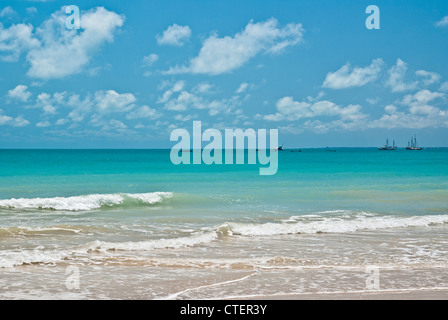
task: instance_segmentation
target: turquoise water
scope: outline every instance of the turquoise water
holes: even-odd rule
[[[339,149],[335,152],[329,152],[324,149],[307,149],[300,152],[279,152],[279,169],[275,176],[260,176],[258,172],[260,165],[173,165],[169,158],[169,150],[0,150],[0,199],[23,198],[41,198],[64,197],[94,194],[169,192],[186,196],[200,196],[204,200],[228,198],[228,205],[242,199],[267,208],[280,207],[290,212],[317,210],[352,209],[367,210],[375,209],[385,213],[398,211],[407,214],[427,214],[434,210],[442,211],[447,208],[448,172],[448,149],[428,149],[421,151],[409,151],[381,152],[375,149]]]
[[[246,278],[245,270],[264,270],[305,267],[325,266],[359,268],[369,264],[378,264],[392,269],[400,266],[433,268],[448,267],[446,229],[448,218],[448,149],[380,151],[376,149],[323,149],[304,149],[300,152],[278,151],[278,173],[272,176],[259,176],[259,165],[173,165],[170,160],[170,150],[0,150],[0,271],[4,288],[11,284],[13,275],[33,267],[37,278],[29,277],[30,287],[36,289],[36,280],[54,276],[54,271],[68,264],[81,266],[85,275],[107,282],[118,268],[134,281],[132,287],[147,288],[147,283],[132,276],[130,265],[143,267],[163,278],[169,275],[181,283],[189,283],[186,273],[174,276],[170,273],[186,267],[202,270],[197,276],[206,283],[215,277],[224,275]],[[145,298],[171,296],[176,289],[160,279],[153,292],[146,292]],[[80,297],[97,297],[120,291],[119,286],[98,292],[98,286],[92,285],[89,292]],[[430,287],[443,287],[445,279],[429,278],[424,285]],[[14,295],[14,290],[0,289],[0,296]],[[38,297],[46,296],[57,289],[47,287]],[[279,273],[275,281],[286,281],[286,273]],[[16,297],[29,297],[26,293],[16,291]],[[97,272],[89,267],[100,265],[103,270]],[[266,279],[262,278],[255,287],[265,284]],[[250,288],[239,295],[253,294]],[[228,291],[225,296],[234,296],[234,291]],[[322,290],[332,290],[324,285]]]

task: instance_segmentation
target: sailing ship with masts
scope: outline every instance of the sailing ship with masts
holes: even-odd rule
[[[387,138],[386,143],[383,147],[378,148],[379,150],[383,150],[388,151],[395,150],[397,149],[395,145],[395,140],[393,140],[393,145],[391,146],[389,145],[389,141]]]
[[[407,150],[422,150],[422,148],[420,147],[418,147],[417,143],[416,134],[413,138],[412,136],[408,143],[408,145],[406,149]]]

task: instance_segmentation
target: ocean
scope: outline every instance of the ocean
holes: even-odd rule
[[[278,151],[278,173],[267,177],[259,174],[259,165],[242,164],[226,165],[173,165],[170,160],[170,150],[0,150],[0,299],[218,299],[268,297],[309,294],[448,290],[448,149],[380,151],[374,148],[338,148],[334,149],[304,149],[300,152]]]

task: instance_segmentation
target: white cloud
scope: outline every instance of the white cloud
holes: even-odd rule
[[[388,72],[389,76],[388,81],[387,79],[386,85],[390,87],[393,92],[401,92],[416,89],[418,85],[418,81],[416,81],[405,83],[405,79],[407,68],[407,64],[403,61],[401,59],[397,59],[395,66],[391,67]]]
[[[203,95],[208,94],[208,90],[212,86],[207,83],[202,83],[199,85],[194,87],[192,92],[185,90],[185,81],[179,81],[174,84],[174,86],[163,93],[163,96],[158,99],[157,103],[164,104],[164,109],[172,111],[184,111],[192,109],[208,109],[209,115],[214,116],[222,113],[227,114],[235,114],[235,108],[240,102],[238,97],[233,97],[229,99],[218,99],[212,100],[206,99]],[[166,83],[161,87],[166,87]]]
[[[165,91],[162,97],[158,99],[157,103],[164,103],[168,101],[174,93],[182,91],[185,86],[185,81],[181,80],[179,80],[169,89]]]
[[[91,112],[93,108],[94,104],[95,103],[91,100],[90,96],[88,96],[82,100],[78,94],[74,94],[70,96],[65,104],[69,107],[73,108],[71,112],[67,115],[71,120],[75,122],[79,122],[83,121],[87,114]]]
[[[407,95],[399,103],[407,109],[400,111],[398,107],[394,105],[387,105],[384,109],[385,113],[378,119],[366,124],[365,128],[385,128],[389,129],[394,128],[405,128],[418,129],[427,128],[448,127],[448,110],[442,110],[435,105],[437,99],[445,99],[445,94],[437,92],[432,92],[428,90],[421,90],[416,93]]]
[[[448,127],[448,113],[437,109],[438,112],[433,112],[437,110],[431,110],[431,112],[413,112],[399,111],[397,107],[393,105],[389,105],[385,107],[385,113],[378,119],[372,121],[364,126],[367,128],[383,128],[390,129],[397,128],[420,129],[427,128]]]
[[[44,114],[50,114],[52,115],[57,113],[56,108],[53,106],[51,105],[47,105],[43,107]]]
[[[190,93],[186,91],[182,91],[176,98],[170,99],[166,101],[165,105],[165,109],[175,111],[183,111],[187,110],[189,106],[192,106],[196,108],[201,108],[199,107],[201,104],[200,99],[198,99],[195,95]]]
[[[29,121],[25,119],[21,116],[14,118],[7,116],[0,115],[0,125],[6,124],[15,127],[23,127],[29,125],[30,123]]]
[[[158,44],[163,45],[183,46],[186,41],[191,37],[191,30],[189,26],[180,26],[176,24],[172,24],[174,25],[168,27],[163,33],[162,36],[158,35],[156,37]]]
[[[13,89],[8,91],[8,97],[22,102],[27,102],[29,98],[30,98],[32,94],[27,90],[28,88],[27,86],[23,85],[18,85],[17,87]]]
[[[126,115],[127,120],[135,119],[150,118],[148,119],[154,120],[159,119],[163,115],[155,109],[151,108],[148,106],[143,106]]]
[[[106,91],[97,91],[95,94],[95,99],[96,109],[101,113],[125,112],[129,111],[135,107],[134,103],[136,99],[134,95],[130,93],[120,94],[113,90],[108,90]]]
[[[190,121],[197,118],[197,115],[190,115],[192,114],[185,115],[179,114],[174,117],[175,120],[183,122]]]
[[[193,92],[197,93],[201,93],[202,94],[210,92],[210,91],[212,88],[214,86],[207,82],[201,82],[193,88]]]
[[[440,27],[444,27],[448,26],[448,16],[443,17],[440,21],[439,20],[436,24],[436,26]]]
[[[428,86],[439,81],[441,77],[440,75],[434,72],[430,72],[423,70],[418,70],[417,72],[416,70],[416,75],[426,78],[422,80],[422,82],[424,86]]]
[[[102,91],[97,91],[92,94],[88,94],[82,99],[79,94],[70,94],[66,92],[57,92],[53,94],[42,93],[37,96],[35,103],[27,108],[34,108],[41,109],[45,117],[63,113],[65,109],[71,110],[56,122],[57,125],[62,125],[70,121],[78,123],[84,120],[88,115],[92,115],[93,120],[92,123],[101,122],[103,118],[115,113],[122,113],[129,112],[136,107],[135,103],[137,99],[132,93],[119,93],[113,90],[104,90]]]
[[[361,112],[361,105],[350,105],[346,107],[341,107],[330,101],[324,100],[311,103],[307,102],[300,102],[296,101],[291,97],[285,97],[278,100],[276,104],[277,113],[273,114],[264,115],[263,119],[269,121],[296,121],[303,118],[326,117],[337,117],[343,121],[356,122],[364,119],[368,116]]]
[[[38,47],[41,43],[33,37],[33,26],[29,24],[21,24],[13,25],[6,29],[5,29],[0,22],[0,60],[7,62],[17,62],[22,52]]]
[[[37,13],[38,12],[37,8],[33,7],[29,7],[27,8],[26,9],[26,13],[30,15],[33,15]]]
[[[0,11],[0,18],[10,17],[11,16],[16,14],[15,10],[10,6],[8,6],[6,7]]]
[[[1,108],[0,110],[0,125],[7,125],[15,127],[23,127],[29,125],[30,123],[28,120],[24,119],[21,115],[15,118],[3,114],[3,110]]]
[[[112,119],[104,126],[103,126],[102,130],[111,130],[122,129],[126,129],[127,127],[124,123],[118,120]]]
[[[190,73],[197,74],[205,74],[216,75],[230,72],[239,68],[260,53],[267,53],[278,54],[287,47],[298,44],[302,39],[304,30],[300,24],[289,24],[283,28],[278,28],[278,21],[272,18],[266,21],[257,23],[250,22],[243,31],[232,36],[227,36],[220,38],[216,35],[212,35],[204,41],[199,53],[195,58],[191,59],[188,66],[173,67],[164,73],[169,74]]]
[[[59,118],[56,122],[56,125],[60,126],[65,124],[69,122],[69,120],[62,118],[60,120]]]
[[[448,91],[448,82],[445,82],[441,84],[440,90],[443,91]]]
[[[153,53],[154,54],[149,54],[149,55],[144,57],[143,60],[143,66],[148,67],[154,64],[159,59],[158,55]]]
[[[310,110],[311,104],[306,102],[300,102],[294,101],[293,97],[285,97],[278,100],[276,104],[277,113],[264,116],[264,119],[270,121],[280,121],[284,120],[293,121],[306,117],[312,117],[312,113]]]
[[[181,80],[179,81],[177,81],[174,85],[172,89],[172,92],[178,92],[182,90],[185,86],[185,81]]]
[[[43,128],[51,126],[51,123],[48,121],[40,121],[42,122],[38,122],[36,125],[36,127]]]
[[[248,83],[244,82],[245,83],[241,83],[239,87],[235,92],[236,93],[241,94],[239,93],[244,93],[248,87],[249,85]]]
[[[366,100],[368,103],[372,105],[376,105],[379,101],[380,100],[377,96],[377,98],[367,98]]]
[[[445,96],[445,94],[436,92],[432,92],[428,90],[422,90],[412,95],[407,95],[402,99],[402,104],[410,107],[409,110],[411,114],[435,115],[439,115],[441,111],[440,109],[429,104],[429,103],[438,98],[441,98]]]
[[[406,95],[403,99],[403,104],[407,105],[411,105],[413,103],[419,103],[419,104],[423,103],[427,103],[437,98],[441,98],[446,94],[436,92],[432,92],[428,90],[422,90],[412,95]]]
[[[327,74],[322,87],[328,88],[337,89],[343,89],[353,87],[359,87],[363,86],[368,83],[376,80],[378,76],[381,71],[384,64],[383,59],[375,59],[369,66],[363,68],[359,67],[352,68],[349,63],[345,65],[335,72]]]
[[[40,40],[40,45],[32,48],[27,55],[27,59],[31,66],[27,74],[31,77],[43,79],[52,79],[63,78],[67,76],[81,72],[85,66],[89,63],[93,55],[104,43],[113,41],[115,31],[124,24],[124,17],[123,17],[102,7],[99,7],[82,13],[81,18],[81,31],[74,30],[68,31],[65,26],[66,16],[64,8],[51,15],[36,31],[36,35]]]
[[[16,127],[22,127],[26,126],[30,124],[30,122],[22,117],[23,116],[19,116],[15,118],[14,117],[13,123],[12,125]]]
[[[57,92],[52,95],[51,95],[47,93],[42,93],[38,95],[36,99],[35,104],[27,107],[28,108],[34,108],[41,109],[44,113],[44,115],[52,115],[57,114],[57,109],[56,105],[63,105],[66,97],[66,92]]]

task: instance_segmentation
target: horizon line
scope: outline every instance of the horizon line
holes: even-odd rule
[[[0,150],[60,150],[173,150],[173,148],[104,148],[100,147],[90,148],[86,147],[74,148],[1,148],[0,146]],[[284,148],[284,150],[295,150],[316,149],[376,149],[380,148],[376,146],[354,147],[349,147],[346,146],[342,147],[314,147],[292,148]],[[431,146],[427,147],[422,147],[422,149],[435,149],[448,148],[448,146]],[[197,149],[190,148],[184,150],[199,150],[203,151],[205,148]],[[247,148],[242,149],[231,149],[234,150],[251,150]],[[398,149],[406,149],[406,147],[395,147]],[[275,149],[262,149],[265,150],[277,150]],[[220,150],[226,150],[224,147]],[[184,149],[180,148],[179,151]]]

